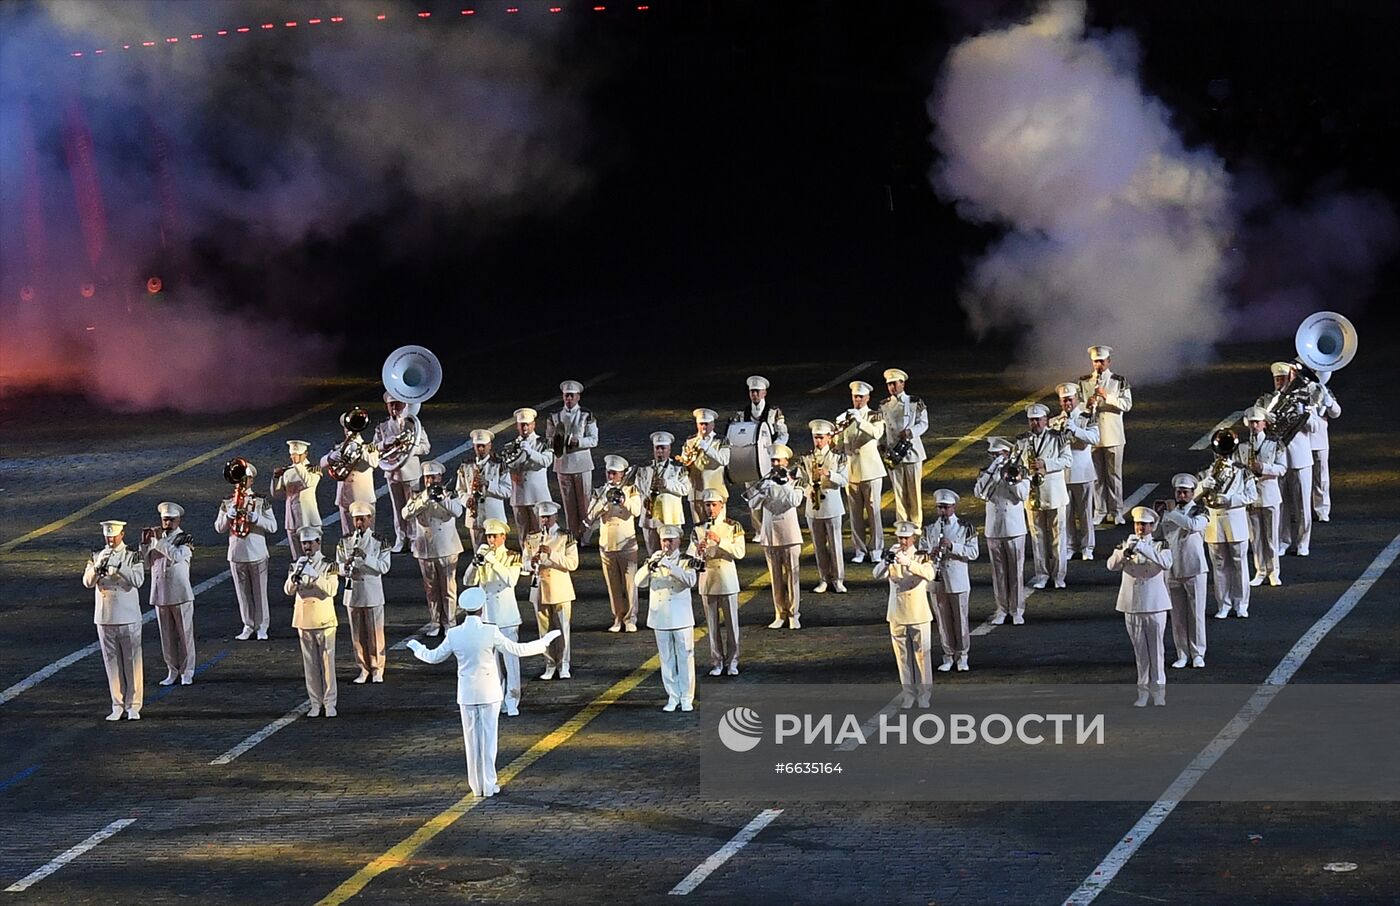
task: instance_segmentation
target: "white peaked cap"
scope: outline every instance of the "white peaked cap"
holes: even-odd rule
[[[661,539],[677,539],[681,537],[681,527],[673,525],[663,525],[658,528],[658,534]]]
[[[535,508],[539,516],[555,516],[560,512],[560,508],[559,504],[551,500],[547,500],[536,503]]]
[[[1035,403],[1026,408],[1025,413],[1028,418],[1044,418],[1049,416],[1049,409],[1044,405],[1039,403]]]
[[[487,518],[482,524],[483,532],[488,535],[504,535],[508,534],[509,528],[507,524],[504,520],[493,518]]]
[[[1103,345],[1096,345],[1088,347],[1088,354],[1092,360],[1102,360],[1111,358],[1113,350],[1111,346]]]
[[[104,537],[111,537],[122,533],[127,522],[119,520],[105,520],[100,523]]]
[[[486,602],[485,591],[479,586],[472,586],[460,592],[457,599],[458,607],[469,613],[474,613],[482,610]]]
[[[831,435],[834,431],[834,427],[831,421],[823,419],[816,419],[809,422],[808,427],[813,435]]]
[[[950,489],[942,488],[934,491],[934,500],[935,504],[947,504],[956,505],[960,499],[960,495]]]
[[[1271,364],[1270,368],[1272,376],[1282,376],[1286,377],[1290,375],[1294,367],[1291,362],[1282,361],[1278,361]]]
[[[988,445],[988,452],[993,453],[1010,450],[1014,448],[1008,438],[1001,436],[992,436],[985,438]]]
[[[766,390],[769,388],[770,384],[769,380],[762,376],[754,375],[748,377],[746,381],[747,388],[751,390],[755,389]]]
[[[422,463],[421,472],[425,475],[443,475],[445,471],[444,464],[435,460]]]
[[[375,513],[375,507],[369,503],[364,501],[353,501],[348,508],[349,515],[352,517],[367,516],[373,516]]]
[[[1153,523],[1157,522],[1157,514],[1153,508],[1142,506],[1132,508],[1131,517],[1134,522]]]
[[[533,422],[537,419],[537,413],[535,409],[527,407],[518,408],[514,413],[514,419],[517,424]]]
[[[908,377],[907,373],[901,369],[895,368],[891,368],[884,371],[883,375],[886,382],[899,381],[907,381]]]
[[[873,390],[872,385],[864,381],[856,380],[849,383],[849,388],[853,394],[869,396]]]
[[[288,440],[286,443],[290,454],[306,454],[310,446],[308,442],[301,440]]]
[[[628,461],[623,457],[619,455],[610,454],[604,457],[606,471],[616,471],[621,472],[626,470],[629,465]]]
[[[702,491],[700,499],[702,503],[715,502],[725,502],[725,496],[720,490],[713,488],[707,488]]]
[[[1244,413],[1242,421],[1247,426],[1253,420],[1267,421],[1267,411],[1261,407],[1256,406],[1248,408]]]
[[[483,445],[491,443],[494,438],[494,433],[487,429],[475,429],[470,434],[471,442],[475,445]]]
[[[896,537],[908,537],[917,535],[919,531],[918,527],[913,522],[900,520],[895,523],[894,530]]]
[[[693,417],[697,423],[714,423],[718,417],[716,411],[711,408],[695,408],[692,412]]]
[[[674,435],[666,431],[658,431],[650,434],[650,439],[653,445],[671,445],[674,441]]]
[[[321,526],[316,524],[309,524],[301,527],[297,530],[298,540],[302,541],[315,540],[321,540],[323,533]]]
[[[1078,384],[1071,382],[1066,382],[1057,385],[1057,392],[1060,397],[1077,397],[1078,393]]]
[[[1198,485],[1198,481],[1195,475],[1184,472],[1173,475],[1172,482],[1173,488],[1184,488],[1194,490]]]
[[[559,386],[560,392],[564,393],[581,394],[583,390],[583,386],[580,382],[572,380],[564,380]]]
[[[184,508],[173,502],[163,502],[157,505],[157,512],[162,517],[182,517],[184,514]]]
[[[791,448],[784,444],[778,444],[771,447],[770,459],[790,459],[794,456]]]

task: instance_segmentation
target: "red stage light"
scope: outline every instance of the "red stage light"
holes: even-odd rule
[[[203,39],[205,35],[201,34],[194,34],[190,35],[191,40],[196,40]]]
[[[124,44],[123,46],[122,44],[122,49],[127,50],[129,50],[131,46],[130,44]]]
[[[323,20],[319,18],[308,19],[308,24],[314,25],[321,24]]]
[[[32,302],[35,296],[34,287],[27,285],[21,287],[20,292],[20,297],[23,302]]]
[[[82,57],[83,53],[79,51],[75,52],[71,52],[70,56],[75,58]]]
[[[381,13],[376,15],[376,20],[383,21],[387,18],[386,14]]]
[[[298,23],[295,21],[289,21],[284,23],[285,27],[297,27]]]
[[[250,27],[240,27],[235,30],[241,34],[250,32]]]
[[[595,5],[593,8],[594,11],[603,11],[607,8],[602,5]]]
[[[163,286],[163,282],[159,276],[151,276],[146,282],[146,289],[148,293],[153,295],[161,292]]]
[[[176,37],[169,37],[166,39],[166,43],[176,43],[180,40]]]
[[[81,284],[80,289],[80,293],[83,298],[88,299],[92,298],[95,293],[95,285],[89,282]]]
[[[272,23],[265,23],[261,25],[261,29],[269,30],[274,28],[276,26]]]
[[[556,14],[562,11],[562,7],[549,7],[548,10],[551,14]]]
[[[637,11],[648,11],[650,7],[647,5],[639,5],[636,7]]]
[[[156,42],[152,41],[146,41],[141,43],[143,47],[154,47]]]
[[[227,36],[229,33],[227,29],[218,30],[216,34],[219,36]]]
[[[464,16],[469,16],[474,15],[476,11],[473,9],[463,9],[460,14]]]
[[[421,19],[426,19],[431,17],[431,12],[427,11],[421,11],[417,13],[417,17]]]
[[[507,14],[515,14],[519,12],[519,9],[516,7],[509,7],[505,10]]]
[[[344,17],[334,16],[329,19],[333,23],[341,23],[344,21]]]
[[[105,49],[97,49],[92,52],[96,55],[100,55],[105,53]]]

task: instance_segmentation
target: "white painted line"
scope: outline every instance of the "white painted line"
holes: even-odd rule
[[[401,640],[390,647],[390,650],[403,650],[407,648],[408,642],[419,637],[430,629],[436,624],[432,622],[424,623],[419,629],[409,636]]]
[[[1216,431],[1236,425],[1245,413],[1243,409],[1232,413],[1217,423],[1212,429],[1191,445],[1190,449],[1194,451],[1204,450],[1209,448],[1212,436]]]
[[[1118,873],[1142,845],[1190,792],[1196,784],[1266,708],[1281,689],[1287,684],[1325,636],[1348,615],[1400,554],[1400,535],[1397,535],[1327,612],[1299,639],[1262,684],[1225,727],[1205,746],[1134,826],[1114,847],[1074,892],[1064,902],[1065,906],[1083,906],[1090,903],[1111,884]]]
[[[309,700],[300,704],[292,711],[248,737],[226,752],[211,761],[209,765],[227,765],[248,751],[308,712],[311,704]]]
[[[853,751],[866,740],[878,729],[880,718],[884,715],[891,715],[896,711],[903,696],[902,692],[869,718],[862,726],[860,739],[848,739],[835,747],[834,751],[841,752]],[[931,651],[929,657],[933,656]]]
[[[1158,483],[1149,483],[1141,486],[1131,495],[1123,501],[1123,511],[1127,513],[1136,506],[1158,487]]]
[[[807,391],[808,395],[816,395],[826,391],[843,381],[876,364],[875,360],[863,362],[857,365],[837,376],[825,384],[813,389]]]
[[[21,880],[6,888],[6,892],[22,892],[68,863],[95,847],[124,828],[135,822],[136,818],[124,818],[113,822],[103,829],[65,852]]]
[[[709,876],[752,840],[764,828],[782,813],[784,809],[768,809],[760,813],[723,846],[698,866],[684,879],[669,891],[670,895],[684,896],[692,892]]]
[[[985,636],[995,629],[997,625],[992,622],[992,618],[996,615],[994,611],[993,617],[990,617],[977,627],[970,631],[969,636]],[[1024,599],[1029,599],[1038,589],[1027,586],[1024,590]],[[1007,614],[1006,619],[1009,622],[1012,618],[1011,614]]]
[[[51,663],[0,693],[0,706],[8,702],[69,666],[99,651],[100,645],[94,642]],[[230,579],[232,573],[227,569],[197,584],[193,590],[196,597]],[[472,444],[468,441],[443,454],[439,459],[444,462],[471,448]],[[615,372],[605,372],[583,383],[585,387],[591,387],[615,375]],[[321,526],[329,526],[339,521],[339,512],[337,507],[332,513],[322,519]],[[512,424],[513,420],[505,420],[492,427],[493,434]],[[155,618],[156,613],[153,607],[143,615],[142,622],[146,623]],[[388,489],[386,484],[376,488],[376,498],[386,496]],[[284,532],[282,537],[273,548],[288,546]],[[535,405],[542,408],[555,398],[551,397]]]

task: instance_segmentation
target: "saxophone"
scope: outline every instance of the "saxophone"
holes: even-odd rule
[[[818,453],[814,453],[804,458],[803,464],[807,479],[807,495],[813,513],[816,514],[820,510],[823,494],[821,487],[823,481],[818,475],[818,470],[821,468],[818,463]]]

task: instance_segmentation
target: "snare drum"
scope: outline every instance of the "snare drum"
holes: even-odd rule
[[[760,424],[756,422],[734,422],[729,426],[726,437],[730,451],[730,461],[726,471],[730,483],[745,483],[759,480],[761,476],[759,457],[758,435]]]

